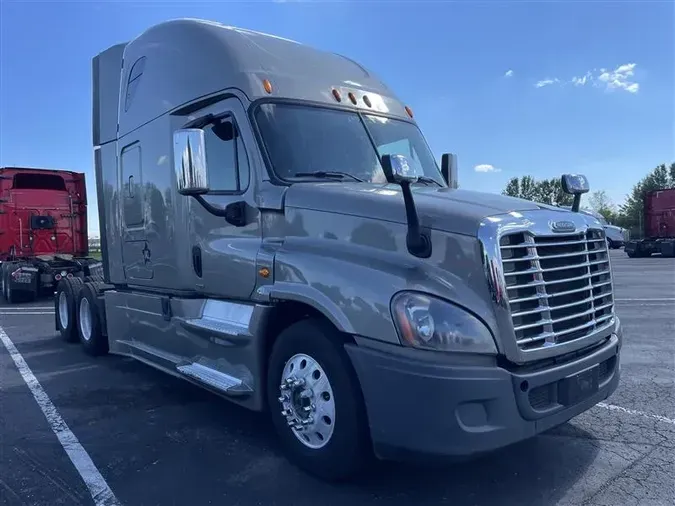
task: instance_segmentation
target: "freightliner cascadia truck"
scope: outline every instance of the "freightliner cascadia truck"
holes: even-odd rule
[[[63,277],[84,277],[96,273],[100,276],[100,262],[88,257],[87,206],[84,174],[70,171],[16,167],[0,167],[0,293],[7,303],[11,304],[23,300],[31,300],[43,293],[53,294],[57,282]]]
[[[323,479],[346,479],[363,469],[371,456],[392,460],[412,455],[473,456],[514,443],[563,423],[607,398],[618,386],[621,330],[614,308],[611,268],[603,228],[592,216],[522,200],[455,188],[453,156],[443,155],[439,167],[413,117],[413,111],[368,70],[351,59],[274,36],[205,21],[186,19],[159,23],[128,43],[113,46],[93,58],[93,138],[105,281],[61,280],[55,295],[57,329],[67,341],[79,341],[90,354],[123,354],[203,387],[251,410],[268,412],[288,459]],[[581,175],[564,175],[565,190],[575,195],[575,211],[589,182]]]

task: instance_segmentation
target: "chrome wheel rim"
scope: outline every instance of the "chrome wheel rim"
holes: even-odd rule
[[[91,338],[92,325],[91,318],[89,302],[86,298],[82,298],[80,303],[79,314],[79,322],[81,334],[85,341],[89,341]]]
[[[69,322],[69,317],[67,297],[64,291],[59,294],[58,305],[59,317],[62,329],[68,328]]]
[[[281,405],[281,413],[290,429],[299,441],[308,448],[319,449],[327,445],[333,436],[336,414],[335,402],[332,388],[328,377],[323,369],[315,359],[305,354],[296,354],[287,361],[282,373],[279,401]]]

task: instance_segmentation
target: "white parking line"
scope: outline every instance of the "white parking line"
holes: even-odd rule
[[[54,306],[6,306],[2,309],[7,310],[17,311],[30,310],[54,310]]]
[[[597,404],[597,406],[611,411],[617,411],[628,414],[656,420],[667,423],[675,425],[675,420],[661,415],[652,414],[630,409],[619,406],[608,404],[602,402]]]
[[[55,311],[50,311],[0,311],[0,315],[53,315]]]
[[[620,298],[614,299],[618,302],[671,302],[675,302],[675,297],[673,298]]]
[[[48,423],[89,490],[96,506],[122,506],[116,497],[86,451],[64,421],[20,353],[2,327],[0,327],[0,339],[12,358],[17,368],[47,420]]]

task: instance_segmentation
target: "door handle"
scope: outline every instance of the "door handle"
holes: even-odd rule
[[[193,269],[196,275],[200,278],[202,277],[202,261],[201,248],[198,246],[194,246],[192,249],[192,255]]]

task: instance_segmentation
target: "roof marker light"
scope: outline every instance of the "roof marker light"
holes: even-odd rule
[[[334,97],[337,102],[341,102],[341,97],[340,92],[336,89],[332,89],[332,93]]]
[[[372,104],[368,96],[366,95],[364,95],[363,100],[367,107],[372,107]]]
[[[263,86],[265,91],[269,94],[272,92],[272,87],[271,83],[268,79],[264,79],[266,80],[263,80]]]
[[[348,96],[351,102],[355,105],[357,104],[357,101],[355,96],[351,91],[350,93],[349,91]]]
[[[405,105],[405,110],[409,117],[412,118],[413,118],[413,113],[410,107],[406,106]]]

